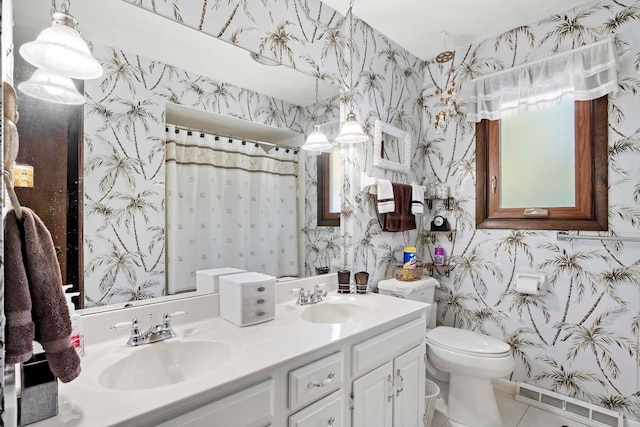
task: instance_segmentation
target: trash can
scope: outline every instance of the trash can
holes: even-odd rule
[[[439,386],[435,383],[429,379],[425,379],[425,427],[430,427],[433,417],[437,400],[440,392]]]
[[[23,426],[48,418],[58,415],[58,388],[57,379],[50,370],[44,353],[40,353],[35,355],[29,360],[23,363],[22,386],[22,392],[19,402],[19,425]]]

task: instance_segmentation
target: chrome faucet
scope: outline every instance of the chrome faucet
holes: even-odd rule
[[[187,313],[183,311],[179,311],[171,314],[167,313],[163,314],[163,320],[160,324],[152,325],[145,331],[142,331],[139,320],[135,318],[130,322],[122,322],[115,325],[110,329],[119,329],[127,326],[131,326],[131,333],[126,345],[131,346],[138,346],[155,342],[162,341],[175,337],[176,335],[172,327],[172,318],[177,316],[186,315]],[[150,314],[150,319],[152,318],[152,314]]]
[[[295,288],[290,290],[291,293],[298,292],[298,298],[296,302],[297,305],[305,305],[317,303],[322,301],[327,295],[327,291],[323,289],[326,285],[324,283],[320,284],[316,284],[314,287],[313,292],[305,290],[304,288]]]

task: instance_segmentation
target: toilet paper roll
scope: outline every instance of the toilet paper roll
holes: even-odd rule
[[[517,292],[526,294],[535,295],[539,295],[542,293],[541,284],[541,280],[537,278],[533,277],[518,277],[517,279],[515,288]]]

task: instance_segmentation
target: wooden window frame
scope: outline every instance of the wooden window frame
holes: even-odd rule
[[[545,217],[530,217],[524,215],[524,208],[500,209],[499,188],[492,191],[492,177],[496,177],[496,182],[500,183],[500,151],[500,120],[483,120],[476,124],[476,225],[477,229],[523,229],[608,231],[608,100],[605,96],[591,101],[575,101],[576,206],[568,208],[556,208],[540,207],[548,210],[549,215]]]
[[[322,153],[317,156],[317,204],[318,208],[317,217],[318,215],[317,224],[319,226],[340,226],[340,213],[330,212],[330,198],[331,172],[330,168],[331,160],[331,153]]]

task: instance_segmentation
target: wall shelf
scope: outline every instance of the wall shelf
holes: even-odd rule
[[[451,209],[451,205],[454,198],[451,197],[443,199],[441,198],[434,197],[432,198],[426,198],[426,203],[430,211],[432,209],[433,205],[433,201],[441,200],[446,210],[450,210]]]
[[[424,268],[428,270],[430,275],[433,276],[435,270],[436,271],[441,275],[444,275],[445,277],[449,277],[449,272],[455,268],[455,265],[449,264],[441,265],[443,266],[436,265],[432,263],[425,263]]]

